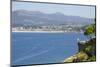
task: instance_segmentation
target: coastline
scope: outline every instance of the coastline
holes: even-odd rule
[[[11,32],[20,33],[64,33],[64,31],[13,31]]]
[[[77,33],[84,33],[82,32],[70,31],[13,31],[11,32],[18,33],[74,33],[72,32]]]

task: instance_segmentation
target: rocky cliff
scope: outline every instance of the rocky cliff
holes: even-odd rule
[[[79,52],[76,54],[64,60],[64,63],[73,62],[83,62],[92,61],[96,61],[96,38],[93,38],[85,42],[78,42],[78,48],[79,46],[78,50],[79,48]]]

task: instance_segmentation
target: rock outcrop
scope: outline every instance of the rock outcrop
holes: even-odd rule
[[[77,54],[76,54],[64,60],[64,63],[71,62],[82,62],[86,61],[84,62],[89,61],[96,61],[96,38],[93,38],[85,42],[80,41],[79,43],[78,41],[78,45],[79,49],[78,47],[79,51]]]

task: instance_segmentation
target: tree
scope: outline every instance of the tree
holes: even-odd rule
[[[94,24],[92,24],[88,26],[85,28],[85,30],[84,34],[89,37],[91,38],[91,37],[95,36],[96,29],[96,25]]]

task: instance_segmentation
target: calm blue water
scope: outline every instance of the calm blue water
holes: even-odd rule
[[[12,65],[22,65],[26,64],[24,65],[31,64],[37,64],[52,63],[63,63],[64,59],[66,59],[68,57],[73,55],[78,52],[77,39],[78,37],[80,40],[84,40],[87,38],[81,33],[12,33]]]

